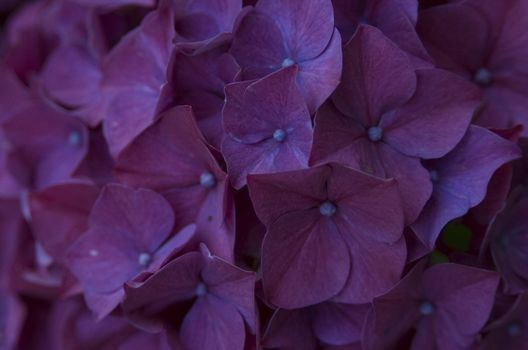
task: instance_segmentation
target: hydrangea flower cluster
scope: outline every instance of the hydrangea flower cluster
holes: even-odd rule
[[[0,2],[0,75],[0,349],[241,350],[386,350],[395,349],[498,350],[528,350],[528,0],[36,0]]]

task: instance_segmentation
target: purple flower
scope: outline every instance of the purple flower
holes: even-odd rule
[[[192,105],[198,125],[209,143],[216,149],[220,149],[224,133],[221,112],[225,101],[224,89],[226,84],[232,82],[240,69],[232,56],[228,53],[231,43],[231,36],[224,34],[204,44],[180,45],[174,48],[168,70],[168,82],[165,86],[162,93],[165,104],[169,107],[180,105]]]
[[[257,214],[268,229],[263,243],[262,260],[263,286],[266,297],[272,304],[286,309],[299,308],[322,302],[332,297],[341,302],[354,303],[364,303],[370,301],[374,296],[387,290],[399,279],[406,257],[405,243],[402,239],[403,223],[402,211],[395,182],[378,179],[344,167],[333,165],[291,172],[248,176],[250,194]]]
[[[513,143],[504,139],[488,130],[477,126],[470,126],[466,135],[455,149],[442,158],[423,162],[425,166],[429,171],[431,180],[433,184],[433,193],[416,222],[411,225],[412,229],[429,249],[433,249],[436,239],[444,225],[451,220],[461,216],[484,199],[489,181],[496,170],[502,165],[520,156],[519,148]]]
[[[115,349],[126,350],[139,350],[143,349],[164,350],[170,350],[165,334],[152,334],[140,331],[128,323],[124,318],[117,315],[111,315],[100,321],[94,320],[93,316],[79,298],[72,298],[65,301],[56,302],[46,316],[46,322],[42,327],[50,337],[50,348],[63,350],[72,349],[94,349],[111,350]]]
[[[262,77],[274,71],[293,65],[298,65],[297,82],[312,114],[333,91],[339,82],[341,73],[341,41],[339,33],[334,28],[333,11],[330,1],[324,0],[314,0],[310,1],[298,0],[285,1],[273,0],[260,0],[254,10],[247,14],[243,14],[235,28],[233,44],[231,51],[242,68],[242,79],[253,79]]]
[[[223,113],[223,122],[226,133],[222,146],[222,151],[227,163],[229,173],[234,187],[238,189],[246,184],[246,178],[248,174],[270,173],[307,168],[312,139],[312,128],[310,116],[304,100],[297,87],[295,78],[298,68],[290,67],[271,74],[255,82],[245,82],[230,84],[226,89],[226,102]]]
[[[526,267],[528,262],[528,232],[526,229],[526,215],[528,208],[528,199],[526,191],[521,188],[519,188],[511,194],[507,204],[503,210],[495,219],[489,227],[486,238],[486,244],[483,249],[489,247],[496,267],[500,274],[504,282],[504,288],[506,292],[511,294],[518,293],[528,290],[528,271]]]
[[[3,349],[16,349],[18,341],[26,316],[26,310],[24,306],[16,295],[4,288],[3,283],[0,286],[0,347]]]
[[[324,344],[337,346],[346,345],[360,347],[362,326],[369,306],[365,304],[361,305],[342,304],[331,301],[301,309],[290,310],[282,309],[276,310],[270,320],[262,340],[265,347],[285,349],[298,349],[313,350],[318,349]]]
[[[331,0],[334,7],[336,26],[339,30],[343,38],[344,43],[348,42],[355,32],[360,24],[368,24],[376,27],[403,50],[407,52],[413,64],[417,67],[427,68],[432,66],[430,58],[415,30],[415,27],[418,15],[418,5],[417,0]]]
[[[111,153],[115,157],[138,135],[153,121],[158,112],[157,108],[162,88],[166,82],[166,71],[171,51],[174,34],[172,10],[167,6],[163,6],[146,16],[138,28],[128,33],[112,50],[104,59],[102,63],[103,78],[102,85],[105,101],[103,128]]]
[[[132,323],[141,328],[153,332],[158,332],[165,328],[174,347],[192,350],[211,349],[225,349],[240,350],[244,349],[246,328],[253,334],[256,330],[254,294],[255,273],[242,270],[211,254],[203,245],[202,252],[190,252],[175,259],[140,284],[130,285],[126,288],[126,298],[122,305],[126,316]],[[177,320],[182,315],[183,319]]]
[[[234,22],[242,7],[242,0],[171,0],[175,20],[176,42],[198,42],[213,39],[218,35],[224,33],[231,33]]]
[[[503,349],[506,350],[523,349],[528,347],[528,335],[525,328],[528,326],[528,294],[523,292],[517,299],[509,311],[504,315],[489,325],[486,329],[487,334],[484,338],[482,346],[483,350]]]
[[[424,271],[425,263],[419,263],[390,291],[384,295],[375,298],[364,328],[363,346],[366,350],[395,348],[399,340],[411,330],[415,330],[410,349],[469,349],[474,343],[477,334],[485,324],[490,314],[499,280],[495,272],[454,264],[446,264],[434,265]]]
[[[89,183],[77,181],[73,182],[63,183],[48,187],[41,191],[30,193],[27,200],[30,214],[30,224],[32,232],[36,239],[42,246],[46,253],[50,255],[53,259],[63,262],[64,256],[67,250],[88,228],[88,218],[91,210],[98,196],[99,192],[95,186]]]
[[[144,189],[135,190],[121,185],[110,184],[103,189],[90,214],[88,229],[68,250],[66,261],[68,267],[83,285],[85,298],[88,305],[97,315],[100,320],[113,310],[123,298],[123,284],[144,271],[156,271],[169,257],[173,255],[189,241],[194,233],[194,227],[190,226],[170,238],[174,223],[174,215],[168,202],[160,195],[150,190]]]
[[[233,221],[234,217],[233,205],[228,186],[227,176],[220,168],[216,160],[209,150],[195,122],[190,106],[178,106],[166,112],[123,151],[116,164],[115,175],[122,182],[130,186],[150,188],[162,193],[172,206],[176,215],[176,223],[178,228],[191,223],[197,223],[197,241],[207,243],[214,254],[231,261],[233,257],[234,233]]]
[[[528,25],[528,3],[522,0],[492,1],[468,0],[431,8],[420,13],[417,29],[431,55],[439,66],[452,71],[471,81],[483,91],[485,107],[475,119],[479,125],[504,128],[527,123],[528,103],[528,85],[527,81],[528,65],[524,59],[528,54],[528,33],[525,29]],[[447,29],[438,31],[439,26]]]
[[[437,69],[424,69],[415,71],[406,54],[397,47],[374,27],[361,26],[354,37],[344,48],[343,81],[334,94],[331,102],[327,103],[318,111],[315,122],[314,141],[311,158],[314,165],[332,161],[344,164],[380,177],[391,177],[397,179],[407,224],[413,222],[431,195],[432,187],[428,171],[421,166],[420,159],[438,158],[449,152],[462,138],[468,126],[473,112],[478,103],[478,93],[471,85],[453,75]]]
[[[38,190],[69,179],[86,155],[87,151],[87,130],[81,122],[67,114],[54,109],[38,99],[34,99],[9,119],[3,126],[4,134],[10,146],[7,158],[8,167],[12,175],[21,185]]]

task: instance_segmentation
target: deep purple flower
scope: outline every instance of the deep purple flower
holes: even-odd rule
[[[307,168],[312,139],[312,126],[310,116],[304,99],[297,87],[296,81],[297,67],[289,67],[269,75],[255,82],[245,82],[230,84],[226,89],[226,102],[223,114],[223,122],[226,133],[222,146],[222,151],[227,163],[228,171],[235,188],[240,188],[246,184],[246,178],[248,174],[270,173]]]
[[[115,7],[135,5],[138,6],[152,7],[156,4],[156,0],[66,0],[68,1],[77,3],[82,4],[87,6],[98,7],[114,8]]]
[[[24,306],[16,295],[6,289],[2,283],[0,283],[0,348],[8,350],[17,348],[18,339],[21,332],[26,315],[26,310]]]
[[[268,348],[315,350],[325,345],[344,346],[354,346],[361,349],[361,335],[364,319],[369,308],[367,304],[354,305],[338,303],[330,301],[301,309],[291,310],[279,309],[275,311],[262,338],[263,345]]]
[[[505,128],[520,124],[527,125],[528,103],[528,65],[524,57],[528,56],[528,33],[525,29],[528,25],[528,2],[521,0],[492,1],[488,0],[468,0],[431,8],[421,12],[417,27],[418,31],[431,55],[440,67],[455,72],[481,88],[484,96],[484,108],[477,117],[476,122],[482,126]],[[438,30],[439,26],[446,30]]]
[[[79,298],[72,298],[65,301],[59,301],[55,303],[47,316],[46,323],[41,326],[49,337],[49,347],[59,350],[79,349],[86,350],[92,349],[111,350],[140,350],[144,349],[161,350],[170,350],[165,334],[152,334],[141,331],[134,327],[122,317],[115,315],[110,315],[103,320],[99,321],[94,320],[93,316]]]
[[[314,143],[312,150],[312,163],[317,164],[332,161],[344,164],[380,177],[391,177],[397,179],[407,224],[413,222],[431,195],[432,187],[428,171],[421,166],[420,159],[438,158],[446,154],[458,143],[465,133],[474,110],[478,103],[478,93],[470,84],[451,74],[437,69],[414,70],[406,54],[385,37],[378,29],[370,26],[361,26],[354,37],[344,48],[343,81],[334,94],[332,99],[318,111],[315,122]]]
[[[387,290],[399,279],[406,257],[405,242],[401,239],[403,231],[403,219],[401,206],[395,182],[376,178],[341,166],[333,165],[291,172],[248,176],[250,194],[257,214],[268,229],[263,243],[262,262],[263,285],[266,298],[276,306],[289,309],[316,304],[336,296],[337,301],[351,303],[368,303],[374,296]]]
[[[57,110],[38,99],[34,99],[21,110],[14,114],[3,126],[4,134],[10,146],[7,163],[12,176],[22,185],[29,188],[42,189],[50,185],[61,182],[70,178],[85,156],[87,151],[87,130],[81,122],[70,115]]]
[[[355,32],[360,24],[368,24],[379,28],[383,33],[403,50],[407,52],[413,64],[417,67],[432,67],[431,60],[421,41],[416,32],[415,27],[418,15],[418,4],[417,0],[331,0],[334,8],[336,26],[340,32],[344,43],[348,42]]]
[[[273,0],[259,0],[254,10],[243,16],[235,28],[233,44],[231,51],[242,68],[242,79],[250,79],[259,78],[279,69],[293,65],[297,65],[299,70],[297,77],[297,81],[311,113],[315,111],[333,91],[340,80],[342,60],[340,34],[334,28],[333,11],[331,2],[326,0],[314,0],[310,1],[298,0],[285,1]]]
[[[173,207],[176,215],[176,224],[178,228],[191,223],[197,223],[197,241],[206,243],[214,254],[231,261],[233,257],[234,233],[233,223],[234,219],[233,203],[228,190],[229,185],[226,174],[219,166],[216,160],[209,150],[193,118],[192,109],[188,106],[178,106],[166,112],[123,151],[116,164],[115,175],[122,182],[130,186],[150,188],[162,193]]]
[[[126,288],[126,298],[122,305],[126,316],[132,323],[141,328],[153,332],[158,332],[165,328],[174,347],[187,350],[216,349],[244,350],[246,326],[252,334],[256,329],[254,294],[255,273],[242,270],[211,254],[203,245],[202,252],[190,252],[175,259],[140,284],[130,285]]]
[[[483,249],[489,247],[496,267],[500,274],[504,282],[504,288],[507,293],[519,293],[528,290],[528,269],[526,268],[528,261],[528,242],[527,219],[526,215],[528,208],[528,196],[525,190],[519,188],[511,194],[507,204],[500,214],[497,216],[488,229],[486,240],[486,244]]]
[[[54,259],[62,262],[67,250],[88,228],[88,218],[91,210],[98,196],[99,192],[95,186],[89,183],[77,181],[73,182],[63,183],[48,187],[41,191],[30,193],[27,200],[29,208],[30,218],[30,224],[33,234],[45,251],[48,254]]]
[[[490,324],[486,329],[487,334],[484,338],[482,349],[487,350],[501,349],[508,350],[523,349],[528,347],[528,334],[526,330],[528,326],[528,294],[523,292],[517,299],[509,311],[499,319]]]
[[[231,43],[231,36],[224,34],[204,44],[191,44],[185,45],[181,44],[174,49],[172,55],[168,70],[168,82],[165,86],[162,93],[164,100],[163,104],[172,107],[178,105],[191,105],[201,131],[212,146],[219,150],[224,134],[221,114],[225,99],[224,90],[226,84],[232,82],[240,69],[233,57],[228,53]]]
[[[442,349],[463,350],[468,349],[474,344],[477,334],[485,324],[490,314],[499,280],[495,272],[454,264],[441,264],[432,266],[424,271],[425,264],[419,263],[390,291],[384,295],[375,298],[364,328],[363,346],[366,350],[395,348],[398,341],[410,331],[415,330],[410,349]]]
[[[466,135],[455,149],[442,158],[423,162],[425,166],[429,171],[431,180],[433,184],[433,193],[416,222],[411,227],[421,240],[429,249],[433,249],[436,239],[444,225],[451,220],[463,215],[471,208],[475,206],[483,200],[486,194],[488,184],[494,172],[502,165],[520,156],[519,148],[513,143],[504,139],[488,130],[477,126],[470,126]]]
[[[232,31],[234,22],[242,7],[242,0],[170,0],[174,14],[176,35],[175,42],[197,42],[212,39],[218,35],[224,33],[229,33]]]
[[[98,198],[90,214],[87,231],[69,248],[66,259],[67,266],[83,285],[85,298],[88,305],[97,315],[100,320],[113,310],[120,302],[124,294],[122,285],[144,271],[154,272],[190,240],[194,232],[194,226],[190,226],[170,238],[174,223],[174,215],[168,202],[160,195],[150,190],[144,189],[135,190],[121,185],[111,184],[104,188]]]
[[[151,123],[157,113],[157,108],[162,88],[166,82],[166,71],[172,47],[172,40],[174,36],[173,15],[172,10],[168,6],[162,6],[145,17],[140,26],[123,37],[120,41],[104,59],[102,65],[103,77],[102,86],[105,97],[105,118],[103,122],[104,133],[110,149],[111,154],[115,157],[138,135]]]

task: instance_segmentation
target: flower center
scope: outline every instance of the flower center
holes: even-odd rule
[[[488,69],[484,68],[479,68],[475,73],[473,77],[474,82],[482,86],[486,86],[490,84],[492,80],[492,74]]]
[[[206,293],[207,295],[207,288],[205,284],[201,282],[197,285],[195,292],[197,297],[203,297]]]
[[[207,172],[203,172],[200,176],[200,185],[206,188],[211,188],[215,186],[216,184],[216,180],[213,174],[209,172],[205,171]]]
[[[282,67],[288,67],[296,63],[295,62],[295,61],[290,58],[285,58],[282,63]]]
[[[440,179],[440,176],[437,170],[431,170],[430,173],[430,178],[431,182],[436,183],[438,183]]]
[[[151,260],[151,256],[149,253],[143,252],[141,253],[140,253],[138,257],[138,261],[139,265],[145,267],[149,264]]]
[[[68,143],[73,146],[77,146],[80,145],[81,141],[81,136],[80,132],[76,131],[72,131],[68,136]]]
[[[516,336],[520,334],[522,330],[522,327],[520,323],[516,321],[512,321],[507,327],[507,331],[510,336]]]
[[[285,131],[282,129],[278,129],[274,131],[273,136],[274,140],[278,142],[283,142],[285,139],[287,135],[286,131]]]
[[[426,316],[430,315],[435,311],[435,307],[434,306],[431,302],[427,301],[425,301],[420,304],[419,309],[420,313],[424,316]]]
[[[319,207],[320,214],[327,217],[330,217],[334,215],[337,209],[335,205],[332,202],[328,201],[324,201]]]
[[[372,127],[370,127],[367,132],[369,140],[373,142],[376,142],[381,140],[383,136],[383,131],[380,127],[376,126]]]

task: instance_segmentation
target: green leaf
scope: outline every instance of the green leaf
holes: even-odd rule
[[[457,222],[449,222],[444,228],[442,234],[442,241],[445,245],[454,250],[459,251],[465,252],[469,250],[472,232],[469,228],[461,223]]]

